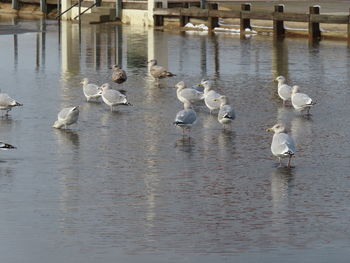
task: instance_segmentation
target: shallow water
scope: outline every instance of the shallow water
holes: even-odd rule
[[[4,262],[256,262],[347,262],[350,255],[349,162],[349,101],[350,56],[345,42],[322,42],[316,46],[303,39],[286,39],[277,43],[270,37],[257,36],[241,40],[238,35],[160,32],[138,27],[110,25],[82,25],[81,34],[77,24],[62,23],[61,34],[55,21],[19,21],[19,26],[46,31],[0,36],[1,91],[8,93],[24,104],[22,108],[13,108],[10,119],[0,119],[1,140],[18,146],[17,150],[0,152],[0,260]],[[182,107],[171,87],[181,79],[190,85],[198,82],[205,77],[212,79],[216,89],[230,97],[237,116],[230,131],[224,131],[217,121],[204,107],[196,108],[199,119],[188,138],[172,125],[175,115]],[[110,81],[110,66],[115,63],[122,64],[128,75],[128,81],[120,87],[126,90],[133,107],[121,107],[113,113],[102,103],[86,103],[80,83],[83,77],[89,77],[92,82],[100,84]],[[292,169],[280,168],[270,151],[271,135],[264,131],[278,120],[286,122],[298,145]],[[289,83],[296,84],[317,101],[310,119],[299,116],[289,107],[282,107],[273,79],[280,74],[285,75]],[[80,122],[67,131],[51,129],[60,108],[80,104]],[[157,85],[147,76],[147,60],[155,57],[177,76]]]

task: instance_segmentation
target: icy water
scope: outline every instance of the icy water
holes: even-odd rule
[[[12,151],[2,151],[0,157],[0,261],[9,263],[68,262],[80,263],[109,262],[325,262],[350,262],[350,177],[349,172],[350,54],[345,42],[322,42],[318,45],[310,45],[306,39],[286,39],[277,43],[271,37],[257,36],[241,40],[238,35],[161,32],[139,27],[108,25],[83,25],[80,32],[77,24],[62,23],[60,35],[56,21],[19,21],[17,27],[45,31],[0,35],[1,90],[8,93],[24,104],[22,108],[13,108],[10,119],[0,119],[1,139],[18,147]],[[172,125],[175,115],[182,107],[172,86],[182,79],[191,85],[205,77],[212,79],[216,89],[229,97],[238,115],[230,131],[224,131],[214,115],[209,115],[205,107],[197,106],[198,122],[192,130],[190,140]],[[99,84],[110,82],[110,66],[115,63],[122,64],[130,78],[120,87],[126,90],[133,107],[122,107],[112,113],[104,103],[86,103],[80,83],[84,76]],[[317,101],[310,119],[299,116],[289,107],[282,107],[273,79],[280,74],[285,75],[291,84],[296,84]],[[286,123],[297,143],[297,152],[291,169],[280,168],[270,149],[272,135],[264,131],[279,120]],[[66,132],[50,128],[61,108],[80,104],[80,120]],[[155,57],[177,76],[156,85],[147,75],[147,60]]]

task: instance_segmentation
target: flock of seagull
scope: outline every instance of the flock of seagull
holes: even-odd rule
[[[230,105],[228,97],[219,93],[212,88],[209,80],[203,79],[200,83],[191,87],[186,87],[184,81],[180,81],[175,85],[177,98],[183,105],[184,109],[177,113],[173,124],[181,128],[184,136],[187,129],[190,132],[191,127],[196,123],[197,117],[194,106],[203,101],[211,114],[218,109],[217,116],[218,122],[222,124],[225,130],[235,118],[235,113],[234,108]],[[112,89],[108,82],[100,86],[90,83],[88,79],[84,78],[81,83],[83,87],[83,92],[86,98],[87,102],[99,100],[101,97],[103,102],[109,106],[111,111],[114,111],[115,107],[119,105],[131,106],[128,101],[124,90],[120,90]],[[282,158],[288,158],[288,167],[291,167],[291,159],[294,155],[296,150],[295,143],[292,137],[286,131],[284,124],[278,123],[266,130],[274,133],[271,145],[271,151],[274,156],[278,157],[280,165],[282,167]],[[275,79],[278,83],[278,95],[283,101],[283,105],[290,101],[295,110],[307,115],[309,115],[310,108],[316,103],[307,95],[299,92],[299,86],[290,86],[286,84],[286,80],[283,76],[279,76]],[[79,106],[63,108],[58,114],[57,119],[52,127],[59,129],[65,128],[77,122],[79,115]],[[148,62],[150,76],[159,83],[159,79],[175,76],[177,76],[158,64],[156,59],[153,59]],[[13,107],[24,105],[15,100],[5,93],[0,93],[0,110],[6,110],[6,117]],[[127,74],[119,65],[113,65],[112,81],[120,85],[127,80]],[[15,147],[6,143],[0,142],[0,149],[14,149]]]

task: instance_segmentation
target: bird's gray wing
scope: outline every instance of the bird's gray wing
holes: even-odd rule
[[[278,93],[281,98],[285,100],[289,100],[291,97],[291,91],[292,91],[291,87],[285,84],[283,85],[282,86],[278,88]]]
[[[180,96],[184,97],[186,99],[192,103],[193,102],[199,101],[199,100],[203,99],[203,93],[197,91],[191,88],[187,88],[180,91]]]
[[[313,103],[312,99],[306,94],[300,93],[296,93],[293,97],[293,104],[294,104],[299,107],[307,106],[308,105],[312,105]]]
[[[119,91],[115,90],[108,90],[103,93],[104,98],[110,102],[110,103],[115,104],[123,104],[127,103],[127,101],[126,96],[120,93]]]
[[[84,93],[89,96],[92,96],[97,94],[101,92],[98,87],[97,85],[93,84],[86,84],[88,85],[84,86]]]
[[[277,155],[281,155],[294,154],[295,152],[295,144],[293,138],[289,135],[285,133],[280,133],[274,135],[271,147],[272,152]]]
[[[9,96],[8,94],[4,93],[0,93],[0,107],[13,106],[17,105],[16,104],[16,101]]]
[[[191,109],[184,109],[186,110],[182,110],[177,113],[175,120],[176,123],[187,124],[193,124],[196,120],[196,112]]]
[[[69,107],[67,108],[63,108],[58,114],[58,119],[59,121],[66,120],[68,117],[70,112],[73,107]]]

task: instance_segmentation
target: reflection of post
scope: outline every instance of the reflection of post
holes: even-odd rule
[[[213,40],[214,52],[214,58],[215,74],[218,79],[220,72],[219,74],[220,69],[219,52],[219,44],[218,37],[214,35],[213,36],[211,39]]]
[[[41,29],[41,61],[42,65],[45,65],[46,42],[46,20],[42,18],[41,19],[40,23]]]
[[[40,66],[40,37],[38,32],[36,35],[36,70],[38,70]]]
[[[274,39],[273,41],[272,62],[272,70],[273,78],[274,80],[277,76],[281,75],[287,78],[288,80],[288,50],[284,40],[282,39]]]
[[[202,76],[206,76],[207,74],[207,44],[206,46],[207,37],[202,37],[201,40],[200,50],[201,58],[200,64],[201,66],[201,74]]]
[[[157,39],[155,39],[155,32],[151,27],[148,31],[148,61],[152,59],[157,59],[159,65],[160,65],[168,69],[168,58],[167,39],[158,39],[161,38],[166,38],[165,34],[161,34],[157,35]]]
[[[73,47],[78,44],[76,33],[76,31],[72,29],[72,24],[66,21],[62,21],[61,24],[61,55],[62,63],[61,61],[62,68],[62,72],[65,73],[72,73],[70,72],[78,73],[80,69],[80,65],[79,56],[73,53]]]
[[[95,57],[95,63],[96,69],[98,69],[100,68],[101,58],[101,39],[100,30],[97,30],[97,28],[95,28],[94,33],[95,37],[94,38],[94,45],[95,53],[94,51]]]
[[[116,51],[116,62],[115,64],[122,66],[123,47],[123,40],[122,31],[122,27],[120,24],[117,28],[116,37],[116,47],[115,45]]]
[[[18,39],[17,34],[14,34],[14,62],[15,68],[17,68],[18,62]]]

